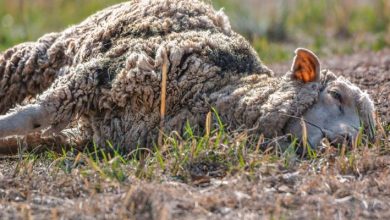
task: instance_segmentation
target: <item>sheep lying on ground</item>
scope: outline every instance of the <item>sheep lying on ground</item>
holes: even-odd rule
[[[125,151],[140,146],[152,146],[156,141],[161,123],[165,132],[176,130],[181,132],[186,121],[202,130],[207,113],[214,106],[231,130],[246,129],[256,135],[262,134],[270,138],[287,133],[302,137],[300,117],[305,119],[309,142],[314,148],[324,136],[334,140],[344,137],[355,138],[362,123],[373,136],[373,104],[368,95],[343,78],[338,78],[328,71],[321,71],[317,57],[308,50],[298,48],[291,71],[281,78],[275,78],[270,70],[263,65],[255,52],[247,41],[231,29],[228,19],[222,11],[214,11],[211,6],[197,0],[156,0],[146,1],[134,0],[102,10],[80,24],[69,28],[63,32],[45,35],[35,43],[25,43],[10,49],[0,55],[0,113],[13,109],[0,118],[0,137],[29,134],[42,131],[44,136],[57,134],[65,129],[71,129],[72,139],[76,143],[91,141],[102,147],[106,146],[108,141]],[[168,65],[166,96],[167,111],[163,120],[160,115],[162,74],[164,64]],[[77,128],[73,125],[75,120],[78,124]]]

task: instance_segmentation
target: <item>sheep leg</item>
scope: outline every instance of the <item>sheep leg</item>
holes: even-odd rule
[[[14,135],[25,135],[35,131],[39,131],[39,128],[49,126],[47,118],[49,112],[40,105],[36,104],[32,104],[22,107],[18,108],[14,110],[8,114],[0,117],[0,137],[4,137]]]
[[[21,44],[9,49],[3,53],[0,53],[0,114],[4,114],[11,108],[17,104],[21,104],[27,97],[34,97],[49,87],[54,81],[58,71],[68,62],[64,55],[63,42],[56,42],[59,34],[54,33],[45,35],[36,42],[33,42]]]
[[[44,130],[43,135],[50,136],[53,134],[57,134],[67,127],[70,122],[77,116],[89,111],[93,107],[96,94],[99,90],[95,88],[100,82],[100,78],[99,74],[102,74],[102,65],[108,65],[104,60],[93,60],[89,63],[81,64],[77,68],[68,69],[66,74],[55,81],[50,88],[37,98],[37,102],[33,104],[29,104],[15,109],[4,116],[0,116],[0,138],[17,135],[24,135]]]
[[[26,151],[33,151],[43,146],[56,150],[64,148],[69,149],[73,147],[84,147],[89,143],[90,139],[84,136],[80,132],[76,127],[71,129],[67,129],[63,131],[57,135],[48,137],[43,137],[40,132],[36,132],[31,134],[29,134],[23,137],[19,136],[14,136],[6,138],[0,139],[0,155],[12,154],[16,154],[20,148],[21,144],[26,143]]]

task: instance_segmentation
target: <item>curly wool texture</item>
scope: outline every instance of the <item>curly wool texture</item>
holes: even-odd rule
[[[21,103],[26,97],[33,97],[47,89],[55,79],[61,67],[70,63],[65,56],[62,45],[56,41],[61,34],[55,33],[44,35],[35,43],[24,43],[7,50],[4,54],[0,54],[0,114],[3,114],[17,103]]]
[[[273,72],[263,65],[254,50],[246,40],[232,30],[225,14],[221,11],[215,12],[211,6],[196,0],[160,0],[140,1],[134,0],[108,8],[93,15],[80,24],[72,27],[60,33],[46,35],[36,42],[17,46],[0,55],[1,90],[0,111],[5,111],[29,96],[38,95],[35,102],[44,108],[48,115],[49,125],[47,133],[58,132],[70,126],[71,121],[77,121],[82,132],[83,138],[90,139],[100,146],[107,146],[107,140],[126,151],[133,149],[138,146],[151,146],[155,143],[159,129],[160,119],[160,97],[163,57],[167,55],[169,67],[167,87],[167,111],[163,129],[167,132],[174,130],[181,131],[186,121],[201,129],[207,114],[213,106],[228,124],[230,129],[253,128],[252,132],[264,134],[269,137],[282,134],[283,130],[291,115],[300,116],[317,100],[319,88],[318,84],[305,84],[285,78],[272,78]],[[14,100],[6,99],[5,95],[18,97]]]

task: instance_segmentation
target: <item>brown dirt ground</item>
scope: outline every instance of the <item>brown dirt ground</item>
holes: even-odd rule
[[[148,181],[130,177],[120,183],[103,179],[97,175],[89,175],[87,179],[81,175],[80,170],[74,168],[69,175],[48,162],[38,160],[33,164],[22,162],[17,170],[18,159],[0,159],[0,219],[55,219],[59,218],[70,219],[174,219],[255,219],[264,218],[309,219],[378,218],[383,219],[390,218],[390,154],[371,150],[363,153],[353,172],[343,171],[333,157],[324,157],[313,161],[304,161],[288,169],[278,163],[264,164],[253,173],[243,171],[220,179],[213,177],[200,186],[195,183],[185,184],[167,177],[162,181]],[[390,121],[388,101],[390,97],[390,48],[376,53],[371,52],[324,59],[323,66],[347,77],[368,91],[375,100],[384,125],[388,125]],[[289,64],[270,65],[277,73],[287,71]]]

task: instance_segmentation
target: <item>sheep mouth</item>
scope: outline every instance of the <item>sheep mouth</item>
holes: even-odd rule
[[[301,120],[301,124],[304,124],[303,129],[306,130],[308,125],[313,129],[318,129],[320,136],[320,140],[318,144],[312,143],[312,142],[309,136],[303,137],[304,135],[298,138],[298,143],[297,148],[303,149],[309,147],[315,150],[322,149],[330,146],[338,149],[344,146],[351,150],[353,146],[357,137],[361,131],[361,127],[357,127],[351,126],[350,129],[352,133],[347,132],[344,134],[336,134],[327,129],[320,126],[302,117],[295,116],[291,115],[285,115],[295,120]],[[367,120],[367,124],[364,128],[363,133],[359,135],[364,135],[368,138],[366,140],[370,142],[375,139],[376,128],[375,124],[374,117],[369,116]],[[289,143],[292,144],[297,137],[289,135]]]

